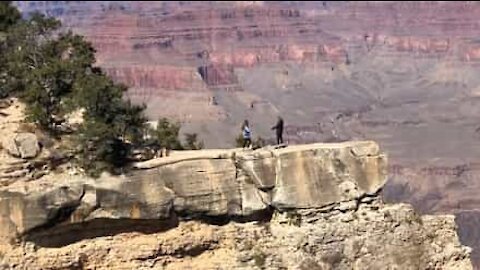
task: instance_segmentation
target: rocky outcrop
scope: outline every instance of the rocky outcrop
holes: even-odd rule
[[[145,162],[135,165],[139,170],[120,177],[105,177],[95,180],[86,178],[66,179],[49,184],[34,192],[19,191],[6,189],[1,191],[1,235],[6,238],[27,235],[33,230],[47,226],[52,226],[79,223],[101,218],[114,219],[136,219],[149,220],[168,219],[171,215],[216,217],[220,216],[247,217],[272,208],[279,210],[317,208],[346,201],[357,200],[365,196],[373,195],[382,187],[386,180],[386,160],[374,142],[358,142],[328,145],[322,144],[289,147],[282,149],[262,149],[255,151],[216,151],[206,150],[188,155],[174,156]]]
[[[409,205],[384,205],[377,195],[386,182],[386,158],[375,142],[366,141],[292,146],[284,148],[269,147],[256,150],[207,150],[178,152],[168,157],[135,164],[134,172],[118,177],[104,175],[96,180],[78,176],[53,180],[47,177],[28,183],[16,183],[0,189],[0,252],[6,254],[0,262],[7,269],[137,268],[187,269],[197,265],[202,269],[304,269],[315,267],[322,269],[379,269],[399,267],[403,269],[471,269],[469,249],[460,245],[455,231],[456,227],[452,216],[418,216]],[[135,232],[150,233],[142,236]]]
[[[3,146],[8,152],[12,156],[25,159],[32,158],[36,157],[40,151],[40,146],[37,138],[35,134],[31,133],[19,133],[13,137],[4,139]]]
[[[370,269],[472,269],[468,256],[469,249],[461,246],[456,235],[453,216],[417,216],[410,206],[404,204],[394,205],[383,205],[377,200],[371,201],[363,200],[357,208],[290,212],[282,214],[275,214],[268,223],[261,224],[251,223],[230,223],[220,226],[192,221],[182,222],[170,230],[148,234],[134,233],[125,233],[85,240],[58,248],[42,248],[29,243],[14,247],[10,246],[2,249],[6,257],[0,258],[0,265],[7,269],[198,269]]]

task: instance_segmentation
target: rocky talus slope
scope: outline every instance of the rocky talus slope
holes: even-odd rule
[[[0,269],[473,269],[469,257],[470,248],[460,245],[453,216],[418,216],[410,205],[403,204],[385,205],[378,196],[387,179],[387,164],[385,156],[373,141],[300,145],[276,149],[269,147],[256,150],[206,150],[178,153],[172,156],[136,164],[132,174],[116,177],[104,175],[98,179],[90,179],[80,175],[72,176],[50,174],[34,181],[18,181],[0,188]]]

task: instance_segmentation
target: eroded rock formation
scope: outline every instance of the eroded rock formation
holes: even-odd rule
[[[253,151],[235,150],[208,150],[180,152],[169,157],[137,163],[133,172],[120,177],[104,176],[95,180],[80,176],[60,178],[45,177],[33,182],[23,183],[18,182],[0,189],[0,228],[3,258],[0,263],[6,269],[96,269],[123,268],[187,269],[194,266],[198,269],[306,269],[314,267],[321,269],[383,269],[387,268],[416,269],[472,269],[469,257],[470,249],[460,244],[455,230],[456,226],[452,216],[418,216],[409,205],[385,205],[378,196],[387,179],[387,160],[375,142],[366,141],[331,144],[318,144],[291,146],[284,148],[264,148]]]

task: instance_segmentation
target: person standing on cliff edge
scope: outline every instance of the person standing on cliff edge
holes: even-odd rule
[[[250,129],[248,120],[245,120],[242,126],[243,145],[243,148],[250,148],[251,144],[252,146],[251,135],[251,131]]]
[[[283,133],[284,123],[283,119],[279,116],[278,115],[278,120],[276,125],[272,127],[272,131],[274,128],[276,131],[277,145],[283,144]]]

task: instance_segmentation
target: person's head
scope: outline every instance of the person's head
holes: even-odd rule
[[[247,126],[248,128],[249,124],[248,120],[244,120],[244,122],[243,126]]]

